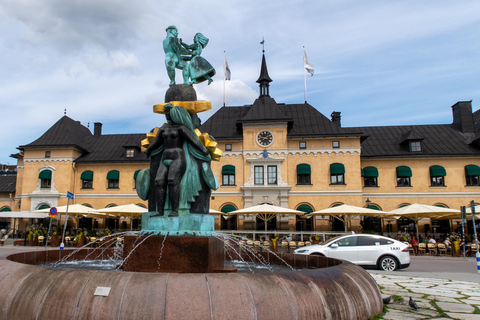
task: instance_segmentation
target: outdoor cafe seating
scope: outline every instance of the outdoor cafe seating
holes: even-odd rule
[[[438,253],[437,249],[437,245],[433,243],[429,243],[427,246],[429,254],[432,255],[437,255]]]
[[[446,256],[447,252],[447,248],[446,244],[442,243],[438,243],[437,247],[438,251],[438,254],[445,254]]]
[[[418,253],[420,254],[424,254],[426,253],[426,249],[427,247],[425,243],[419,243],[418,246]]]

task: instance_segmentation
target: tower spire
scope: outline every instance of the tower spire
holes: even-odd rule
[[[269,83],[273,80],[269,77],[267,68],[264,50],[261,51],[263,51],[262,56],[262,62],[261,66],[260,75],[257,81],[255,82],[259,83],[260,91],[260,96],[258,97],[268,96],[269,98]]]

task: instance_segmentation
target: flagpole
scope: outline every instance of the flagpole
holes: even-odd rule
[[[304,63],[304,90],[305,104],[307,104],[307,95],[306,78],[306,74],[305,61]],[[305,46],[303,46],[304,55],[305,57]]]
[[[223,105],[225,108],[225,89],[226,75],[225,64],[226,58],[226,54],[224,50],[224,65],[223,69],[224,73],[223,82]]]

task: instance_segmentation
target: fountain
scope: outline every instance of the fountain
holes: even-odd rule
[[[276,253],[269,250],[254,253],[250,248],[239,246],[239,241],[231,237],[222,237],[215,233],[213,216],[208,214],[211,190],[218,188],[218,183],[210,168],[210,160],[220,160],[221,153],[207,133],[198,132],[198,112],[211,108],[210,101],[197,101],[195,91],[191,84],[206,81],[210,83],[215,72],[199,52],[209,40],[201,34],[196,34],[193,45],[180,44],[175,26],[169,26],[164,44],[167,69],[171,82],[165,96],[165,103],[154,106],[154,112],[165,114],[168,123],[148,134],[141,146],[150,157],[150,168],[141,171],[137,177],[137,192],[140,198],[148,201],[149,212],[142,214],[142,231],[138,234],[128,232],[124,234],[121,272],[44,267],[37,265],[55,261],[118,259],[119,248],[113,248],[114,240],[102,239],[104,244],[96,248],[35,251],[0,257],[0,319],[282,319],[366,319],[381,312],[383,307],[379,289],[371,276],[361,268],[348,262],[317,256],[299,256],[289,253]],[[236,268],[223,265],[225,260],[236,260],[247,262],[259,262],[266,265],[280,264],[289,266],[287,270],[247,273],[236,272]],[[183,69],[184,85],[175,85],[175,68]],[[192,55],[190,64],[178,58],[179,52]]]

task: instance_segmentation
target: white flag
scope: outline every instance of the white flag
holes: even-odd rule
[[[304,51],[304,67],[308,73],[310,73],[312,77],[314,74],[314,69],[313,65],[312,65],[308,62],[307,57],[305,50]]]
[[[224,70],[225,80],[231,80],[231,73],[225,56],[224,59]]]

